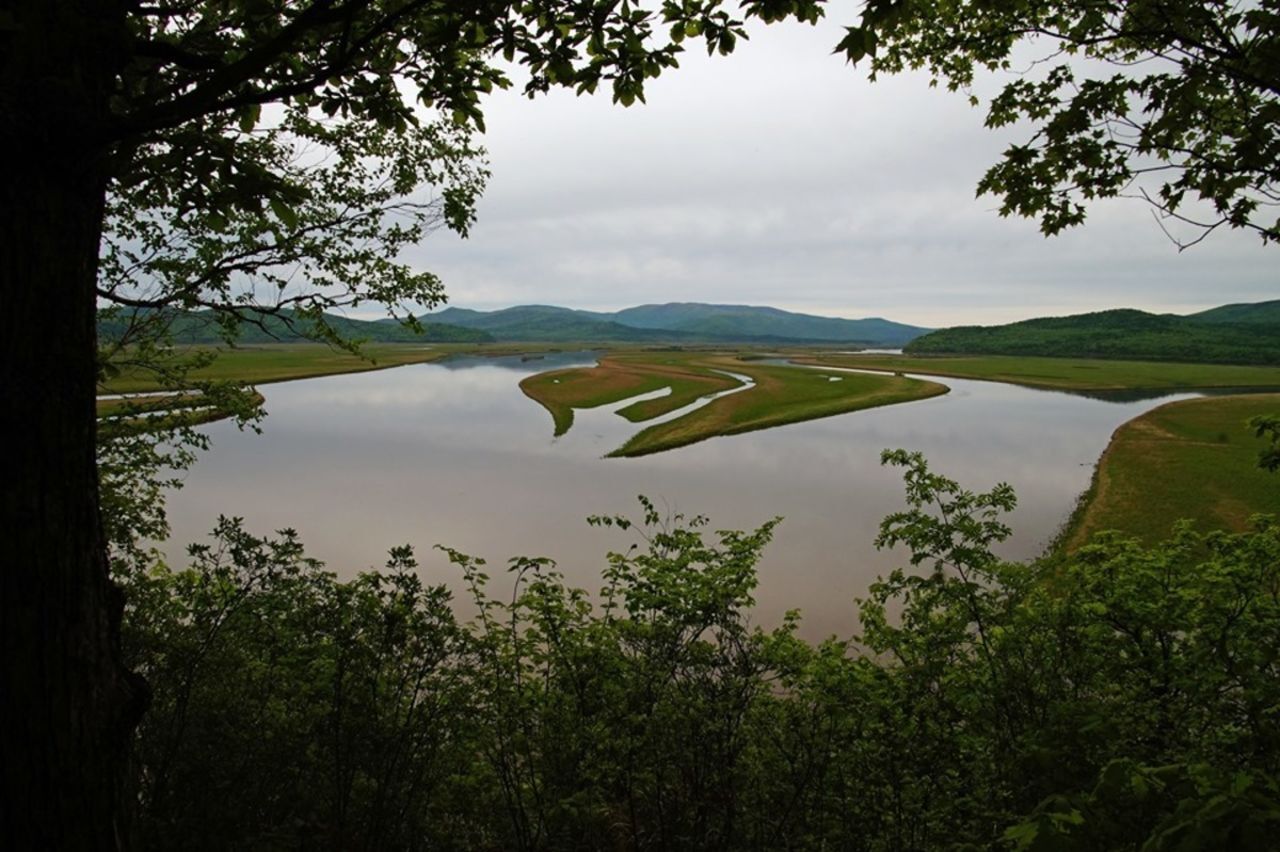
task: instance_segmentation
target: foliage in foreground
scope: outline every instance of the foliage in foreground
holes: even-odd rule
[[[1253,429],[1256,437],[1268,441],[1269,445],[1259,451],[1258,462],[1258,467],[1273,473],[1280,471],[1280,416],[1254,416],[1248,422],[1248,426]]]
[[[798,615],[767,632],[747,624],[757,560],[777,521],[752,532],[706,533],[704,519],[660,518],[649,503],[639,527],[622,518],[592,519],[639,533],[645,544],[610,556],[598,597],[566,586],[550,561],[513,559],[511,595],[490,593],[483,562],[451,551],[478,614],[463,624],[453,616],[448,589],[423,585],[408,549],[393,550],[387,569],[343,583],[306,556],[291,531],[265,541],[224,520],[212,546],[194,548],[187,570],[120,565],[131,592],[125,639],[130,663],[149,678],[156,695],[136,742],[143,848],[569,848],[1120,849],[1266,849],[1280,825],[1280,527],[1261,517],[1251,533],[1199,535],[1186,528],[1154,548],[1114,535],[1102,535],[1069,562],[1005,563],[990,552],[1010,532],[1000,518],[1015,502],[1007,485],[976,495],[929,471],[920,456],[897,451],[885,458],[905,471],[908,508],[884,520],[879,544],[908,546],[913,566],[883,577],[860,603],[860,635],[811,645],[797,637]]]
[[[1047,236],[1083,222],[1092,199],[1137,196],[1154,205],[1163,223],[1187,227],[1195,237],[1174,238],[1185,248],[1222,226],[1254,230],[1266,244],[1280,239],[1280,220],[1276,220],[1279,89],[1280,10],[1274,0],[1242,4],[1227,0],[1097,0],[1087,3],[1029,0],[1017,3],[868,0],[860,27],[852,27],[837,49],[853,61],[868,60],[872,77],[923,67],[951,90],[966,92],[974,106],[981,102],[973,87],[983,72],[1013,72],[987,104],[987,127],[1030,127],[1027,142],[1010,146],[979,182],[979,193],[1001,197],[1000,214],[1035,217]]]

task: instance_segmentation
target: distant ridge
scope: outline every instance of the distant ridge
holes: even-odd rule
[[[904,348],[909,354],[987,354],[1248,364],[1280,365],[1280,300],[1249,304],[1231,304],[1189,315],[1153,314],[1134,309],[1118,309],[1063,317],[1039,318],[997,326],[965,326],[937,330],[914,340]]]
[[[482,331],[437,322],[423,323],[422,333],[415,332],[396,321],[364,321],[325,313],[326,322],[345,339],[389,343],[434,342],[480,343],[493,341],[491,336]],[[235,342],[243,344],[302,342],[314,339],[312,322],[286,310],[279,316],[260,314],[261,324],[241,323]],[[213,312],[165,310],[164,315],[174,342],[180,344],[219,344],[224,342],[219,325]],[[105,340],[120,340],[127,330],[132,316],[147,320],[156,320],[162,312],[143,310],[133,314],[108,312],[100,313],[98,323],[98,338]]]
[[[1189,319],[1199,322],[1220,323],[1234,323],[1256,325],[1268,325],[1280,327],[1280,299],[1254,303],[1239,303],[1226,305],[1189,315]]]
[[[545,305],[524,305],[491,312],[452,308],[429,314],[421,318],[485,331],[501,341],[647,341],[725,343],[819,343],[858,346],[900,347],[929,330],[879,318],[847,319],[800,314],[769,307],[694,303],[670,303],[638,306],[611,313],[584,311]]]
[[[770,307],[692,303],[639,305],[616,312],[595,312],[548,305],[525,305],[489,312],[452,307],[419,316],[424,332],[418,335],[391,318],[369,321],[326,314],[326,321],[343,337],[378,342],[536,342],[722,344],[818,344],[899,348],[929,330],[880,318],[848,319],[801,314]],[[285,311],[297,328],[278,316],[261,315],[263,329],[252,323],[242,323],[237,343],[299,342],[312,338],[310,322]],[[174,341],[185,344],[211,344],[223,342],[215,315],[207,311],[166,311]],[[99,335],[105,339],[119,339],[127,324],[123,316],[106,313],[99,319]]]
[[[421,321],[441,322],[484,332],[497,341],[529,342],[699,342],[695,335],[675,335],[627,326],[610,320],[603,315],[552,306],[528,305],[491,312],[452,308],[420,317]]]

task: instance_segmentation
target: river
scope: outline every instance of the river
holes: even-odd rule
[[[260,436],[223,421],[205,426],[213,445],[185,476],[185,487],[168,495],[172,557],[188,542],[204,540],[219,514],[241,516],[256,535],[287,527],[297,529],[309,553],[343,576],[381,564],[390,546],[414,544],[427,579],[462,590],[456,570],[431,546],[440,543],[488,560],[495,584],[502,583],[501,565],[512,555],[552,556],[571,582],[595,591],[607,551],[625,549],[636,536],[587,526],[588,514],[640,514],[635,495],[648,495],[662,511],[709,515],[712,529],[751,528],[777,515],[785,517],[760,566],[755,622],[772,627],[789,608],[802,610],[804,636],[848,635],[854,628],[854,600],[877,575],[906,562],[905,552],[876,552],[873,543],[881,517],[903,507],[900,473],[878,464],[882,448],[922,450],[934,469],[978,491],[1007,480],[1018,493],[1019,506],[1009,519],[1015,533],[1000,552],[1011,559],[1038,555],[1069,514],[1116,426],[1164,401],[1197,394],[1119,402],[987,382],[937,378],[952,389],[944,396],[708,441],[636,460],[601,458],[640,428],[605,410],[578,411],[572,431],[554,440],[550,415],[518,389],[521,377],[550,368],[595,363],[592,353],[560,353],[536,360],[477,358],[265,385],[267,416]]]

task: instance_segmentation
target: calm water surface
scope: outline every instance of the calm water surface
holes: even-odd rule
[[[189,542],[203,540],[219,514],[238,515],[258,535],[288,526],[297,529],[309,552],[344,577],[382,563],[388,547],[414,544],[427,578],[461,591],[458,574],[432,546],[438,543],[487,559],[494,569],[514,555],[552,556],[571,582],[595,590],[606,551],[626,549],[635,536],[586,526],[588,514],[639,514],[635,496],[643,493],[667,510],[709,516],[715,529],[751,528],[779,514],[785,518],[760,567],[755,621],[769,627],[791,608],[803,610],[806,636],[846,635],[854,628],[852,601],[880,574],[907,561],[904,552],[876,552],[872,544],[881,517],[903,507],[899,473],[879,466],[880,450],[899,447],[925,452],[933,468],[978,491],[1007,480],[1018,491],[1019,507],[1009,520],[1016,533],[1001,552],[1012,559],[1036,556],[1057,530],[1089,482],[1093,465],[1116,426],[1159,403],[1154,400],[1114,402],[985,382],[938,378],[952,390],[945,396],[710,441],[640,459],[602,459],[638,428],[605,409],[577,412],[573,430],[554,440],[550,415],[518,390],[521,377],[555,367],[595,363],[589,352],[523,362],[519,359],[470,359],[263,386],[269,413],[260,436],[225,423],[206,426],[214,444],[169,497],[173,557]]]

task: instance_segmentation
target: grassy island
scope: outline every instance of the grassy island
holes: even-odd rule
[[[808,368],[762,363],[725,353],[647,352],[605,357],[597,367],[554,371],[527,378],[520,384],[523,391],[550,411],[557,436],[571,428],[573,409],[605,405],[666,387],[672,389],[668,395],[635,403],[617,412],[633,422],[643,422],[680,409],[704,396],[742,387],[742,383],[731,374],[747,376],[753,384],[740,392],[724,395],[682,416],[644,428],[610,456],[637,456],[671,449],[714,437],[750,431],[944,394],[948,388],[937,383],[897,376],[825,372]]]
[[[675,353],[613,354],[603,358],[596,367],[556,370],[531,376],[520,383],[521,391],[542,405],[552,414],[556,437],[566,433],[573,424],[573,409],[598,407],[666,388],[671,390],[667,396],[635,403],[617,412],[632,422],[641,422],[678,409],[702,397],[741,386],[741,382],[701,363],[696,358]]]

